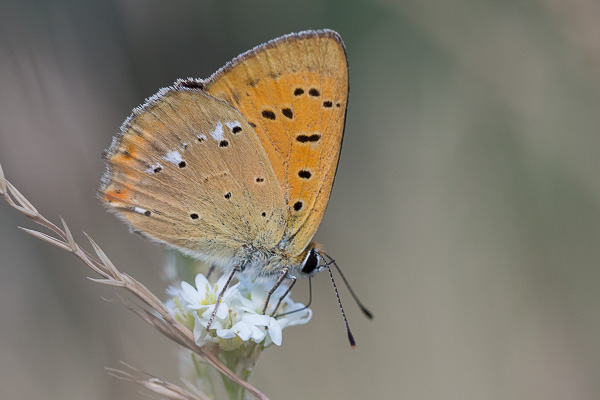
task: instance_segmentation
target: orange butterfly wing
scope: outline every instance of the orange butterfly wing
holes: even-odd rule
[[[348,70],[344,45],[339,35],[329,30],[302,32],[281,37],[259,46],[239,56],[204,82],[204,89],[208,94],[226,101],[241,112],[255,130],[274,170],[287,204],[288,213],[287,224],[280,248],[294,255],[300,254],[310,243],[323,217],[330,195],[338,163],[344,128],[348,94]]]
[[[126,120],[106,155],[108,169],[103,179],[101,194],[107,205],[135,229],[146,236],[173,246],[188,254],[225,268],[248,257],[244,247],[274,248],[283,236],[286,214],[285,204],[278,181],[259,140],[241,113],[229,105],[194,88],[177,85],[162,89],[142,106],[135,109],[131,117]]]

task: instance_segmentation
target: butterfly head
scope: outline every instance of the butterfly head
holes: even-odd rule
[[[265,277],[278,277],[283,269],[287,269],[290,275],[300,278],[306,278],[314,276],[317,273],[326,268],[326,263],[320,252],[322,247],[317,243],[311,242],[303,252],[295,256],[290,256],[289,254],[281,253],[272,254],[272,256],[263,261],[263,265],[260,267],[261,271],[258,276]],[[252,274],[254,268],[245,268],[246,272]]]
[[[304,278],[311,277],[326,268],[324,259],[320,252],[321,250],[321,246],[315,242],[311,242],[307,247],[296,259],[291,269],[294,275]]]
[[[318,272],[323,268],[320,264],[321,257],[316,248],[312,247],[308,252],[305,258],[301,267],[301,273],[307,276],[311,276]]]

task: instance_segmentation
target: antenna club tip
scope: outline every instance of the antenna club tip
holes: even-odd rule
[[[348,330],[348,339],[352,348],[356,348],[356,343],[350,330]]]
[[[373,318],[373,314],[367,309],[363,307],[361,307],[361,309],[363,313],[368,319],[372,320]]]

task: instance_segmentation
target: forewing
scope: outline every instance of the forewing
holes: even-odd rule
[[[348,72],[344,45],[338,34],[331,30],[303,32],[282,37],[266,43],[238,57],[204,82],[207,93],[224,100],[240,111],[254,128],[265,150],[280,184],[287,208],[288,220],[282,244],[293,256],[301,253],[313,237],[323,217],[333,184],[340,152],[344,127],[348,92]]]

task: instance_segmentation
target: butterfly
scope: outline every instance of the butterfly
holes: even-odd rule
[[[290,277],[311,274],[318,267],[320,246],[312,240],[323,217],[332,188],[341,149],[348,95],[348,71],[345,48],[340,36],[330,29],[289,34],[260,45],[232,60],[206,80],[192,79],[179,80],[172,86],[162,89],[134,111],[121,127],[121,131],[105,154],[108,166],[101,189],[101,196],[109,207],[141,234],[228,271],[237,266],[252,278],[280,277],[284,269]]]
[[[231,274],[239,272],[252,279],[277,281],[267,298],[267,306],[271,293],[285,280],[292,281],[287,294],[298,277],[309,277],[334,262],[313,239],[327,207],[338,164],[344,130],[348,97],[348,68],[345,48],[340,35],[331,30],[316,30],[289,34],[262,44],[238,56],[207,79],[180,79],[172,86],[161,89],[133,111],[105,154],[107,166],[100,192],[105,203],[135,231]],[[370,315],[349,290],[365,314]]]

